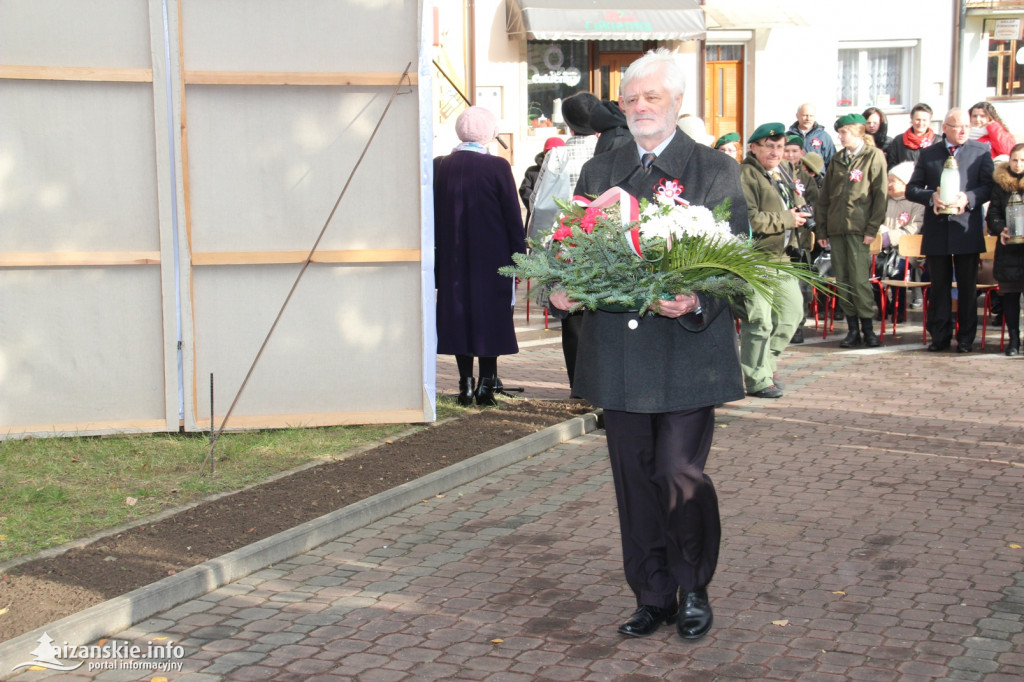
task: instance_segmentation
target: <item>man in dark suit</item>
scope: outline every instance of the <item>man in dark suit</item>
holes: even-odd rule
[[[958,292],[958,310],[957,353],[971,352],[977,329],[977,299],[976,288],[979,256],[986,249],[983,227],[983,206],[989,199],[992,187],[993,163],[988,146],[970,140],[970,120],[966,111],[953,107],[943,121],[944,144],[935,144],[922,150],[906,190],[907,199],[926,206],[922,232],[922,252],[926,257],[931,280],[927,324],[931,339],[928,351],[941,351],[950,347],[953,334],[951,294],[954,271]],[[960,192],[948,204],[942,200],[939,189],[944,165],[951,156],[958,166]]]
[[[618,630],[624,635],[643,637],[674,621],[681,637],[695,640],[710,631],[713,616],[706,589],[716,569],[721,533],[717,497],[704,469],[714,433],[714,405],[744,398],[734,323],[726,301],[698,293],[681,293],[661,303],[657,315],[587,311],[584,315],[577,361],[575,391],[604,410],[605,427],[618,508],[626,578],[636,597],[637,610]],[[733,232],[747,235],[747,208],[739,179],[739,165],[728,157],[696,142],[675,127],[686,78],[674,55],[661,48],[634,62],[623,76],[619,101],[636,142],[597,156],[584,165],[575,194],[595,196],[616,185],[638,198],[665,196],[712,208],[730,199]],[[572,303],[563,292],[555,292],[551,303],[567,309]]]

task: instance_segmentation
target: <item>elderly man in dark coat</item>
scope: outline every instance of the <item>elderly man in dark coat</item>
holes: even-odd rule
[[[926,206],[922,231],[922,252],[925,256],[930,277],[927,326],[931,337],[928,351],[941,351],[950,347],[953,334],[951,291],[955,272],[959,301],[958,312],[957,353],[971,352],[977,329],[977,299],[976,290],[979,255],[986,250],[983,223],[983,205],[989,200],[992,189],[994,164],[988,147],[970,139],[970,119],[964,110],[954,107],[946,115],[943,125],[944,143],[931,145],[921,151],[906,190],[906,196],[909,200]],[[947,206],[943,203],[939,191],[944,164],[952,156],[956,160],[960,178],[960,192],[950,206],[951,214],[941,213]]]
[[[717,497],[704,468],[714,432],[714,405],[744,398],[734,323],[727,302],[699,292],[680,294],[661,303],[657,315],[587,311],[584,316],[577,363],[576,392],[603,409],[608,447],[618,506],[626,578],[636,597],[637,610],[618,630],[624,635],[643,637],[674,621],[681,637],[695,640],[710,631],[713,616],[706,589],[716,568],[721,533]],[[732,231],[747,235],[747,211],[739,177],[739,165],[724,155],[695,142],[675,126],[686,78],[674,55],[661,48],[634,62],[624,74],[619,99],[636,142],[595,157],[585,165],[575,192],[579,195],[598,195],[616,185],[639,199],[665,194],[711,209],[730,199]],[[566,308],[573,304],[563,292],[556,292],[551,303]]]
[[[437,353],[455,355],[460,375],[459,404],[495,404],[494,393],[501,388],[497,373],[497,356],[518,353],[513,320],[514,280],[498,274],[498,267],[512,264],[512,254],[526,252],[525,234],[513,175],[507,160],[490,154],[485,146],[497,136],[497,119],[484,107],[470,107],[457,119],[456,130],[462,143],[451,154],[434,160],[434,196]],[[480,371],[479,387],[474,387],[473,369],[474,357],[479,357]]]

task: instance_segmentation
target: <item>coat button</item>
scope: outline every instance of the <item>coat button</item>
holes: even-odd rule
[[[630,319],[627,325],[630,330],[634,330],[638,328],[639,325],[638,320],[634,319]]]

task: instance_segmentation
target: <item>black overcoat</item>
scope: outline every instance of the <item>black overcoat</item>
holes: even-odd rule
[[[490,356],[518,353],[512,313],[513,279],[497,274],[498,267],[512,264],[512,253],[526,253],[525,235],[515,182],[508,162],[500,157],[469,151],[457,151],[434,160],[434,219],[435,273],[437,292],[437,353]]]
[[[987,216],[988,234],[998,237],[1006,226],[1006,208],[1013,194],[1024,195],[1024,177],[1015,176],[1010,171],[1007,163],[999,163],[994,174],[994,184]],[[997,243],[994,258],[993,276],[1001,286],[1011,285],[1013,291],[1019,291],[1024,281],[1024,244],[1002,244],[1000,239]]]
[[[735,325],[727,302],[698,292],[704,315],[687,314],[673,320],[656,314],[616,313],[589,310],[584,314],[573,391],[593,404],[606,409],[644,413],[657,413],[705,407],[744,398]],[[739,164],[727,156],[697,143],[678,130],[664,152],[656,159],[649,173],[642,173],[636,144],[628,144],[594,158],[584,165],[575,195],[597,195],[614,186],[622,187],[636,197],[653,199],[660,188],[682,185],[681,197],[693,204],[713,208],[730,198],[732,232],[745,236],[749,233],[746,204],[740,184]]]
[[[983,253],[986,249],[984,234],[982,205],[989,201],[992,188],[993,162],[988,146],[974,141],[967,141],[955,155],[959,170],[961,190],[968,196],[968,207],[962,215],[936,215],[930,203],[933,194],[938,189],[944,165],[950,154],[945,142],[938,142],[922,150],[906,190],[907,199],[926,206],[922,229],[922,253],[927,256]]]

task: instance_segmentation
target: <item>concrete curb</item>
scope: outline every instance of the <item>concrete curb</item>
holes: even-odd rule
[[[191,568],[4,642],[0,642],[0,669],[28,660],[44,631],[59,642],[81,645],[126,629],[158,613],[195,598],[275,563],[283,561],[433,496],[465,484],[599,428],[599,412],[592,412],[566,421],[422,477]]]

